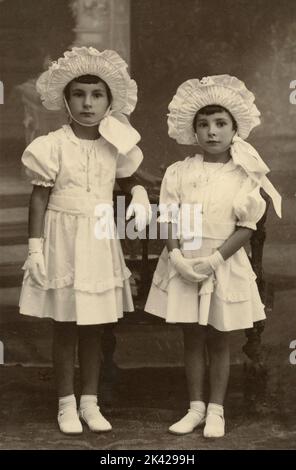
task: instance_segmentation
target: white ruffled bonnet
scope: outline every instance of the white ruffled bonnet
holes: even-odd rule
[[[126,117],[126,115],[130,115],[135,108],[137,101],[137,83],[128,75],[126,62],[114,50],[105,50],[101,52],[92,47],[73,47],[72,50],[65,52],[63,57],[52,63],[48,70],[42,73],[38,79],[36,84],[36,88],[41,97],[42,103],[44,107],[50,110],[59,110],[64,108],[64,90],[67,84],[77,77],[88,74],[97,76],[106,82],[110,89],[112,96],[112,101],[109,109],[99,125],[99,131],[102,136],[117,148],[118,152],[125,155],[134,148],[141,138],[139,133],[133,128]]]
[[[196,140],[193,127],[193,120],[197,112],[205,106],[214,104],[223,106],[232,114],[237,123],[238,127],[237,134],[243,139],[247,138],[251,130],[256,126],[260,124],[260,113],[254,102],[255,98],[252,92],[248,90],[243,82],[235,77],[226,74],[206,77],[200,79],[192,79],[188,80],[179,86],[175,95],[169,105],[168,124],[168,129],[169,136],[174,138],[179,144],[196,145]]]
[[[50,110],[56,110],[63,109],[64,105],[63,99],[65,86],[74,79],[82,75],[90,74],[95,75],[105,81],[111,90],[112,97],[111,110],[129,115],[134,109],[137,102],[137,86],[135,81],[131,79],[127,71],[127,64],[114,50],[105,50],[101,52],[92,47],[73,47],[72,50],[65,52],[63,57],[52,63],[48,70],[42,73],[38,79],[36,85],[37,90],[40,95],[44,107]]]

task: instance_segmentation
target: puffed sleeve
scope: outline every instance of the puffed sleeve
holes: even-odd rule
[[[260,186],[248,177],[243,184],[239,193],[234,200],[233,206],[237,221],[236,225],[239,226],[249,228],[256,231],[256,226],[257,222],[261,219],[265,211],[266,207],[266,203],[260,194]]]
[[[161,186],[160,192],[159,207],[160,215],[158,218],[158,222],[163,223],[178,223],[178,218],[180,203],[180,176],[181,162],[176,162],[168,167],[164,175]]]
[[[58,152],[50,135],[38,137],[30,143],[24,152],[21,160],[25,167],[25,171],[30,180],[31,184],[46,187],[53,187],[54,185],[59,168],[58,157]]]
[[[143,154],[140,148],[136,145],[125,155],[119,154],[117,158],[116,171],[116,178],[123,178],[131,176],[137,169],[140,165],[143,159]]]

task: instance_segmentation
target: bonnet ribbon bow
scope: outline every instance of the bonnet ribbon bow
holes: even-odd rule
[[[230,151],[234,164],[241,166],[254,181],[261,186],[270,197],[273,203],[276,214],[281,218],[281,196],[267,177],[266,175],[270,170],[253,146],[243,140],[239,136],[234,135]]]
[[[101,121],[99,125],[99,131],[102,136],[110,143],[116,147],[119,153],[125,155],[134,148],[141,138],[139,133],[132,126],[125,115],[119,112],[113,111],[108,110],[105,116]]]

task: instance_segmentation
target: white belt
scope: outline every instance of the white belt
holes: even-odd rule
[[[73,196],[69,196],[52,194],[49,199],[48,208],[49,209],[54,211],[63,212],[73,215],[81,215],[89,217],[97,217],[102,211],[101,209],[105,207],[109,208],[114,205],[112,200],[93,198],[94,197]]]

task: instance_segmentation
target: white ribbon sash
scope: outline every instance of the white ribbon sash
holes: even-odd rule
[[[270,170],[268,166],[264,162],[254,147],[236,135],[235,134],[230,150],[233,161],[235,164],[241,166],[254,181],[262,187],[272,200],[275,211],[278,216],[281,217],[281,202],[282,198],[278,192],[267,177],[266,175]]]
[[[127,118],[121,113],[111,111],[102,119],[99,125],[99,131],[102,136],[109,142],[116,147],[120,154],[126,155],[139,141],[141,138],[139,133],[132,126],[129,122]]]

